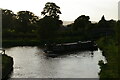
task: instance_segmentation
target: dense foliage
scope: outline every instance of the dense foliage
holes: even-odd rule
[[[116,21],[112,20],[106,21],[104,15],[98,23],[91,23],[91,21],[89,21],[90,17],[88,16],[82,15],[77,18],[74,22],[75,23],[66,26],[62,25],[63,22],[61,20],[57,19],[50,15],[46,15],[42,18],[38,18],[40,17],[34,15],[32,12],[26,11],[20,11],[16,14],[14,14],[11,10],[3,9],[2,12],[3,18],[2,22],[3,26],[3,41],[6,40],[40,40],[45,40],[66,41],[70,39],[72,39],[69,41],[82,40],[95,40],[99,38],[104,36],[115,35],[115,27],[117,23]],[[56,14],[57,16],[57,13]]]

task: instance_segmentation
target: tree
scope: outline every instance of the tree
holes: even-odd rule
[[[101,19],[98,23],[98,27],[101,28],[114,28],[115,22],[116,21],[112,20],[107,21],[104,16],[104,14]]]
[[[44,14],[44,17],[38,21],[38,27],[39,25],[38,30],[38,37],[42,40],[48,40],[46,41],[51,40],[52,40],[56,38],[57,36],[57,32],[59,28],[62,24],[63,23],[60,19],[59,21],[59,15],[57,14],[61,14],[60,9],[61,8],[54,3],[52,2],[47,2],[45,5],[45,6],[42,12],[41,13],[43,16]]]
[[[17,18],[16,25],[17,23],[16,27],[17,25],[16,30],[19,32],[23,32],[24,33],[28,32],[32,32],[33,29],[35,29],[35,26],[32,25],[35,24],[37,22],[38,18],[38,17],[33,14],[32,12],[26,11],[19,11],[17,14]]]
[[[107,22],[104,16],[104,14],[98,24],[98,27],[103,27],[103,28],[107,27]]]
[[[10,10],[4,9],[2,9],[2,26],[3,30],[5,30],[12,29],[14,25],[13,26],[13,21],[15,17],[14,18],[15,14]]]
[[[59,19],[59,15],[57,14],[61,14],[60,7],[55,4],[56,3],[51,2],[47,2],[45,5],[45,7],[44,7],[42,12],[40,13],[45,16],[48,15],[46,16],[51,16],[53,18]]]
[[[16,18],[15,16],[17,16],[10,10],[6,9],[2,9],[2,35],[3,41],[5,37],[6,38],[11,37],[11,33],[12,35],[15,31],[14,29],[15,27],[14,22]]]
[[[82,15],[80,16],[74,21],[73,28],[74,30],[78,30],[82,31],[85,30],[85,29],[90,22],[89,19],[90,19],[89,16]]]
[[[49,39],[53,40],[55,37],[56,39],[57,31],[59,28],[60,24],[59,20],[57,20],[49,16],[45,16],[44,18],[40,19],[40,21],[38,23],[39,27],[38,28],[38,37],[42,40],[51,40]]]

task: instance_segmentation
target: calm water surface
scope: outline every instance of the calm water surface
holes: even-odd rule
[[[13,57],[14,61],[14,68],[13,72],[11,76],[11,78],[99,78],[98,74],[100,70],[99,68],[98,61],[100,60],[104,60],[105,62],[105,58],[102,55],[101,51],[100,50],[96,51],[95,50],[93,56],[90,51],[78,52],[75,54],[65,55],[54,58],[46,57],[45,54],[41,48],[35,47],[13,47],[11,48],[6,49],[6,54]]]

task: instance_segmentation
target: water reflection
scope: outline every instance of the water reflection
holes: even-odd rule
[[[6,54],[13,57],[14,61],[14,68],[13,72],[11,76],[13,78],[99,78],[98,73],[100,69],[99,70],[98,61],[100,60],[104,60],[104,58],[100,50],[93,52],[94,53],[92,56],[91,52],[87,51],[83,52],[77,52],[76,54],[64,55],[56,57],[57,58],[46,57],[45,54],[41,48],[35,47],[14,47],[12,48],[6,49]]]

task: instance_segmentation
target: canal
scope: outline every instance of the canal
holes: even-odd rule
[[[57,58],[46,57],[44,52],[42,48],[35,47],[31,47],[27,46],[28,47],[16,47],[6,48],[6,54],[12,57],[13,57],[14,61],[14,68],[12,73],[10,77],[13,78],[99,78],[98,72],[99,74],[100,70],[98,63],[101,59],[102,60],[106,63],[105,58],[106,57],[102,56],[102,52],[98,49],[98,51],[94,51],[93,53],[95,54],[91,54],[91,52],[89,51],[78,52],[74,54],[64,55],[56,57]]]

